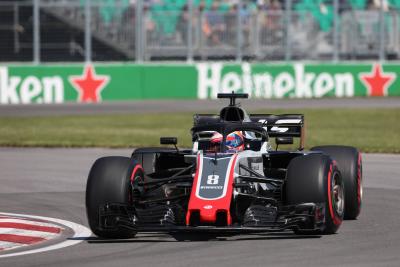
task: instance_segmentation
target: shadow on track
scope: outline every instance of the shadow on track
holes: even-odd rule
[[[174,242],[182,242],[186,241],[193,242],[216,241],[233,242],[241,241],[260,240],[267,240],[308,239],[312,239],[321,238],[321,235],[297,235],[293,233],[276,233],[272,234],[237,235],[225,236],[208,235],[178,234],[170,234],[172,235],[165,234],[141,235],[131,239],[108,239],[96,237],[85,238],[86,242],[90,244],[123,243],[151,243]],[[78,238],[71,238],[72,241]]]

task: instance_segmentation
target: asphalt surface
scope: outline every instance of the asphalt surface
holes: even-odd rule
[[[36,116],[51,115],[55,116],[59,115],[102,114],[141,113],[176,112],[180,112],[184,111],[189,112],[214,112],[220,110],[220,108],[228,103],[226,99],[221,100],[154,100],[121,102],[107,102],[96,104],[81,104],[77,103],[55,104],[37,105],[39,104],[19,105],[0,105],[0,116]],[[400,108],[400,97],[392,97],[390,98],[346,98],[300,99],[278,99],[270,100],[266,99],[256,100],[239,100],[238,102],[243,103],[247,110],[252,111],[266,109],[293,109],[316,108]]]
[[[345,221],[336,235],[309,238],[288,234],[245,235],[203,242],[177,242],[166,235],[142,234],[133,239],[120,241],[116,240],[106,241],[93,237],[75,246],[44,253],[0,259],[0,266],[133,266],[356,266],[400,266],[400,210],[398,206],[400,199],[400,155],[390,155],[364,154],[363,158],[364,170],[364,206],[359,219],[354,221]],[[63,219],[87,225],[84,202],[84,194],[87,174],[91,165],[97,157],[108,155],[129,155],[131,150],[86,149],[0,148],[0,211],[39,215]]]

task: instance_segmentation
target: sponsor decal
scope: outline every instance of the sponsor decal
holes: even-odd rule
[[[243,63],[240,67],[240,73],[234,71],[224,72],[224,65],[221,63],[201,63],[196,65],[198,76],[198,99],[205,99],[209,98],[216,99],[218,93],[226,93],[234,91],[241,91],[248,94],[254,98],[282,98],[286,97],[297,98],[309,98],[314,97],[319,98],[333,93],[336,97],[350,97],[354,96],[354,75],[350,72],[339,72],[335,73],[327,72],[322,72],[316,73],[305,70],[304,64],[299,63],[293,65],[293,72],[286,71],[282,71],[274,75],[267,71],[260,73],[253,73],[249,63]]]
[[[223,186],[201,186],[200,188],[201,190],[210,189],[223,189]]]
[[[42,103],[60,103],[64,102],[64,85],[62,77],[57,75],[53,76],[46,76],[39,78],[33,75],[29,75],[24,77],[16,75],[9,75],[9,71],[8,67],[0,67],[0,104],[19,104]]]
[[[359,78],[367,88],[368,96],[388,96],[388,89],[391,85],[396,79],[396,73],[390,72],[383,72],[382,65],[380,64],[374,64],[370,73],[366,73],[364,72],[359,74]]]
[[[34,66],[29,65],[7,66],[0,66],[0,104],[38,104],[71,102],[94,103],[113,100],[162,99],[216,99],[218,93],[225,93],[234,91],[247,93],[253,98],[265,99],[280,98],[310,98],[333,97],[374,96],[400,96],[400,83],[397,79],[397,75],[400,71],[400,64],[341,63],[337,64],[305,64],[301,63],[287,64],[265,64],[255,63],[231,64],[219,62],[206,62],[193,65],[179,64],[167,64],[160,66],[125,64],[101,65],[101,74],[97,73],[95,66],[91,64],[52,65]]]
[[[219,175],[211,174],[213,175],[208,175],[207,180],[207,184],[210,185],[214,185],[218,184],[219,179]]]
[[[301,121],[301,119],[281,119],[283,120],[278,120],[274,123],[278,125],[283,124],[299,124]],[[289,129],[290,128],[274,126],[272,127],[271,127],[270,131],[273,131],[281,133],[287,132]],[[266,127],[263,128],[266,129],[268,132],[268,128]]]
[[[97,75],[93,66],[94,65],[86,65],[83,72],[82,76],[70,76],[69,79],[70,82],[74,88],[78,93],[78,97],[77,102],[91,102],[95,103],[97,102],[101,102],[101,92],[106,86],[110,80],[110,76],[104,75]]]
[[[65,75],[65,71],[61,67],[57,75],[42,76],[41,70],[39,75],[10,75],[10,71],[8,67],[0,66],[0,104],[30,104],[35,103],[39,104],[46,103],[64,103],[68,89],[71,85],[76,91],[78,96],[76,102],[94,103],[99,102],[103,99],[101,95],[103,89],[107,86],[112,77],[108,75],[97,75],[93,65],[85,65],[82,75]],[[35,73],[39,73],[34,66],[27,72]],[[18,70],[18,68],[13,68],[13,70]],[[68,80],[70,84],[66,83]],[[70,97],[68,100],[72,100]]]

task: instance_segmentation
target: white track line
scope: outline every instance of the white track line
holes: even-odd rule
[[[0,216],[4,215],[7,216],[18,216],[33,219],[44,220],[60,224],[70,228],[74,231],[74,235],[70,238],[76,238],[76,240],[68,240],[49,246],[41,248],[8,254],[0,255],[0,258],[25,255],[29,254],[46,252],[49,251],[63,248],[74,245],[80,243],[86,239],[91,236],[91,230],[84,226],[76,223],[60,219],[53,218],[40,216],[26,215],[22,214],[6,213],[0,213]]]

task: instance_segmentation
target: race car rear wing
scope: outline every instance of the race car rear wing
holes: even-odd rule
[[[282,114],[278,115],[268,114],[250,114],[249,116],[251,121],[254,122],[262,123],[262,126],[267,132],[270,137],[296,137],[300,138],[300,149],[304,148],[304,114]]]
[[[267,131],[269,137],[295,137],[300,138],[300,149],[304,148],[304,114],[282,114],[278,115],[268,114],[250,114],[249,117],[251,122],[260,123],[263,128]],[[209,114],[195,114],[194,117],[194,126],[210,124],[221,122],[221,119],[219,115]]]
[[[271,137],[288,136],[297,137],[301,137],[301,132],[303,127],[304,121],[304,116],[301,114],[283,114],[279,115],[267,114],[252,114],[249,115],[252,122],[258,122],[263,124],[263,126]]]

